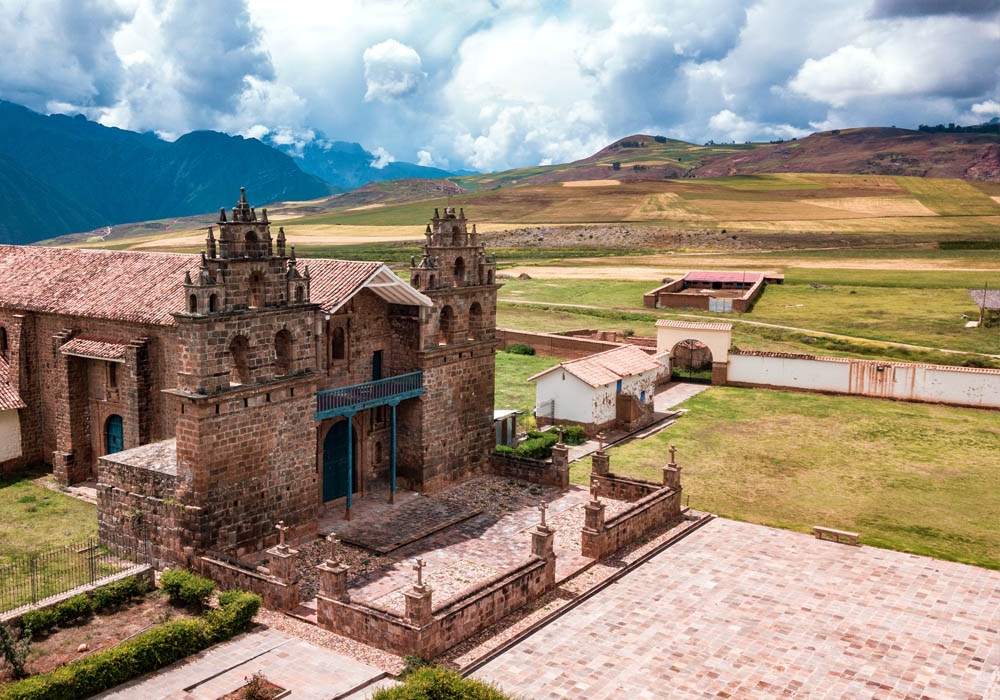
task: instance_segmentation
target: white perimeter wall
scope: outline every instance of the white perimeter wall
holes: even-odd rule
[[[21,446],[21,440],[18,411],[16,410],[9,410],[5,411],[0,411],[0,462],[10,459],[20,457],[22,453]]]
[[[726,382],[833,392],[846,394],[993,408],[1000,408],[1000,371],[900,363],[882,363],[865,360],[743,354],[730,354]]]

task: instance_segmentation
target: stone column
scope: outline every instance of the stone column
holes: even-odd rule
[[[712,384],[714,385],[723,386],[727,384],[728,362],[713,362],[712,369]]]
[[[429,586],[421,585],[414,585],[411,590],[402,592],[405,599],[405,619],[411,624],[418,627],[422,627],[432,621],[432,590]]]
[[[350,596],[347,589],[347,575],[350,567],[342,563],[328,559],[316,567],[320,573],[320,584],[319,595],[344,602],[350,602]]]
[[[601,449],[592,454],[592,474],[601,475],[607,475],[610,470],[610,456],[602,449]]]
[[[565,489],[569,487],[569,448],[561,441],[552,447],[552,463],[558,482],[556,485],[560,488]]]
[[[584,530],[599,534],[604,532],[605,528],[605,512],[606,506],[599,500],[596,499],[589,502],[584,506],[585,512],[585,519]]]
[[[298,551],[291,548],[284,544],[280,544],[267,550],[266,553],[269,557],[269,564],[268,568],[271,575],[285,585],[292,585],[298,582],[297,567],[296,569]]]
[[[681,468],[675,464],[669,464],[662,468],[663,474],[663,485],[668,488],[675,490],[680,490],[680,476]]]

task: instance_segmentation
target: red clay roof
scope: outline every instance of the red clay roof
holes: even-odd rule
[[[621,378],[659,369],[661,365],[642,349],[632,345],[626,345],[575,360],[568,361],[530,377],[527,381],[532,381],[544,375],[561,368],[593,387],[600,387],[616,381]]]
[[[124,251],[87,250],[30,246],[0,245],[0,307],[32,311],[160,325],[175,325],[171,313],[185,310],[183,284],[185,272],[196,273],[200,263],[199,255]],[[358,291],[363,283],[380,267],[381,263],[317,259],[299,259],[299,269],[309,266],[311,277],[311,300],[326,310],[330,310]]]
[[[732,324],[723,322],[707,323],[669,320],[661,319],[656,322],[656,327],[674,328],[692,330],[709,330],[732,331]]]
[[[9,383],[9,363],[5,357],[0,356],[0,411],[14,410],[26,407],[19,395]]]
[[[126,354],[127,344],[104,340],[89,336],[81,335],[64,344],[60,349],[62,354],[113,361],[124,361]]]

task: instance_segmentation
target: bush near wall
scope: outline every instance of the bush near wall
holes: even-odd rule
[[[229,638],[246,629],[259,609],[261,602],[260,596],[240,591],[230,591],[219,595],[220,608],[209,611],[199,619],[168,622],[145,632],[112,648],[64,666],[52,672],[31,677],[0,688],[0,700],[79,700],[113,687],[145,673],[158,669]]]
[[[168,595],[171,602],[189,605],[196,605],[203,606],[215,588],[215,583],[210,579],[199,576],[187,570],[178,569],[164,571],[160,579],[160,586]]]
[[[513,454],[516,456],[542,460],[551,457],[552,453],[552,448],[558,440],[558,434],[553,431],[542,432],[536,431],[529,431],[527,434],[528,439],[521,443],[514,449]]]
[[[402,684],[394,687],[379,690],[372,696],[372,700],[443,700],[447,699],[480,700],[513,700],[512,696],[507,695],[495,687],[472,679],[464,678],[456,672],[437,667],[426,667],[414,671],[408,675]]]
[[[44,608],[28,611],[21,616],[21,627],[30,629],[33,633],[43,633],[57,626],[64,626],[111,607],[142,596],[150,589],[147,580],[141,580],[134,576],[129,576],[86,593],[75,596],[51,608]]]

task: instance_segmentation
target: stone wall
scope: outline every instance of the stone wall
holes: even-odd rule
[[[526,562],[474,587],[434,609],[429,620],[422,623],[390,611],[361,603],[320,595],[318,599],[318,622],[321,627],[381,649],[400,655],[415,654],[425,659],[431,659],[550,590],[555,584],[555,561],[532,555]]]
[[[493,473],[500,476],[557,488],[568,488],[569,472],[568,466],[561,468],[554,464],[552,460],[538,460],[510,455],[499,454],[494,452],[491,456]]]
[[[592,473],[590,477],[590,486],[591,492],[601,497],[634,503],[663,488],[661,484],[614,474],[596,474]]]
[[[514,343],[526,344],[534,348],[537,354],[550,356],[568,360],[577,359],[618,347],[623,343],[546,333],[538,333],[509,329],[497,328],[497,337],[501,342],[501,347],[505,348]]]
[[[199,573],[211,579],[218,584],[220,590],[238,589],[255,593],[261,596],[264,605],[271,609],[291,611],[299,604],[299,581],[285,582],[269,574],[244,568],[207,556],[199,557]]]
[[[10,471],[32,464],[59,462],[57,477],[72,481],[91,477],[98,458],[104,451],[101,421],[113,412],[122,415],[126,449],[145,442],[172,438],[175,403],[161,391],[174,386],[177,370],[176,327],[0,309],[0,326],[7,328],[11,383],[28,406],[20,411],[22,458],[0,465],[0,471]],[[119,378],[119,391],[114,394],[108,390],[104,369],[108,362],[65,356],[59,350],[64,343],[79,335],[86,335],[129,346],[130,350]],[[136,346],[133,341],[145,339]]]
[[[653,530],[680,516],[681,510],[681,490],[663,487],[641,498],[625,510],[605,522],[603,518],[604,506],[593,501],[585,507],[587,511],[587,520],[582,533],[581,550],[583,555],[599,560],[627,545],[639,540]]]

